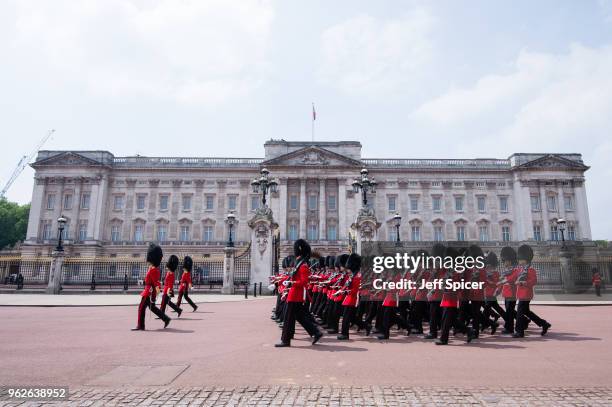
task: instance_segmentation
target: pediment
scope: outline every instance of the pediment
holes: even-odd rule
[[[34,168],[46,166],[68,166],[72,167],[85,166],[99,166],[103,165],[99,162],[72,151],[68,151],[64,152],[61,152],[56,155],[35,162],[31,165]]]
[[[315,146],[310,146],[274,158],[263,162],[262,166],[290,166],[294,167],[304,166],[308,167],[312,166],[317,167],[355,167],[359,168],[362,166],[361,162],[331,151]]]
[[[524,163],[515,167],[515,169],[558,169],[565,170],[570,169],[587,170],[589,167],[579,162],[568,159],[556,154],[548,154],[538,158]]]

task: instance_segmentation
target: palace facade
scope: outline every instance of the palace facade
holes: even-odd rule
[[[239,246],[251,240],[248,221],[261,203],[261,195],[252,192],[250,183],[264,166],[279,183],[277,191],[267,198],[277,224],[281,243],[286,247],[298,237],[304,237],[317,246],[345,248],[361,204],[361,194],[353,191],[352,184],[364,167],[378,183],[376,193],[368,195],[368,201],[381,225],[378,231],[378,240],[395,240],[396,234],[393,217],[398,212],[402,217],[400,233],[402,241],[481,241],[487,243],[537,241],[554,245],[562,238],[556,220],[566,219],[565,240],[590,241],[591,233],[585,183],[586,166],[580,154],[518,153],[504,159],[379,159],[362,157],[360,141],[298,142],[271,140],[264,144],[265,156],[261,158],[135,157],[116,157],[108,151],[40,151],[34,164],[35,178],[27,236],[21,251],[32,254],[48,254],[57,243],[57,218],[63,215],[67,220],[64,236],[67,252],[73,255],[142,255],[143,245],[150,241],[157,241],[185,252],[219,250],[228,239],[227,214],[232,211],[237,219],[234,238]]]

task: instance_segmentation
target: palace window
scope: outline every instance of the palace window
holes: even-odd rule
[[[478,196],[477,199],[478,212],[482,213],[486,211],[486,197],[482,196]]]
[[[410,197],[410,210],[413,212],[417,212],[419,209],[419,198],[415,196],[411,196],[413,197]]]
[[[159,210],[162,211],[166,211],[168,210],[169,202],[169,195],[160,195],[159,206]]]
[[[334,195],[328,195],[327,200],[328,198],[328,210],[333,211],[337,209],[336,200],[336,196]]]
[[[434,196],[432,199],[432,203],[433,211],[435,212],[439,212],[441,211],[442,203],[441,197],[437,196]]]
[[[260,200],[259,196],[255,195],[256,196],[251,196],[251,210],[255,211],[256,210],[259,208]]]
[[[565,195],[564,198],[564,206],[566,211],[573,211],[574,209],[574,199],[573,195]]]
[[[531,195],[530,199],[531,201],[531,207],[532,211],[539,211],[541,210],[541,206],[540,197],[536,195]]]
[[[87,238],[87,232],[88,222],[86,221],[81,221],[79,224],[78,236],[78,240],[81,241],[85,241]]]
[[[214,196],[212,195],[206,195],[205,202],[205,209],[210,211],[214,209]]]
[[[144,225],[140,224],[136,224],[134,227],[134,241],[138,242],[142,242],[144,239]]]
[[[64,197],[63,207],[65,210],[69,210],[72,209],[73,194],[65,194]]]
[[[560,240],[558,228],[556,224],[552,224],[550,227],[550,232],[551,240],[556,241]]]
[[[572,241],[576,240],[576,230],[575,226],[571,225],[569,225],[567,229],[567,236],[568,240]]]
[[[297,210],[298,208],[298,196],[294,194],[290,196],[290,210]]]
[[[160,242],[164,242],[168,240],[167,237],[167,228],[166,224],[159,224],[157,228],[157,240]]]
[[[113,205],[113,209],[115,210],[119,210],[123,209],[123,196],[121,195],[116,195],[114,196]]]
[[[88,210],[90,206],[90,200],[91,196],[90,193],[83,193],[81,196],[81,201],[80,205],[81,209]]]
[[[55,206],[55,194],[48,194],[47,196],[46,209],[49,210],[53,210]]]
[[[481,242],[485,242],[489,241],[489,233],[488,226],[486,225],[480,225],[479,228],[479,239]]]
[[[45,240],[50,240],[52,237],[52,228],[51,221],[45,221],[45,223],[43,223],[42,234],[42,238]]]
[[[507,242],[511,240],[511,235],[510,226],[506,225],[505,225],[501,227],[502,231],[502,240],[505,242]]]
[[[441,226],[434,226],[434,241],[443,241],[444,239],[443,227]]]
[[[392,212],[396,211],[396,197],[394,196],[388,196],[388,210]]]
[[[536,224],[536,225],[533,226],[533,230],[534,240],[538,241],[542,241],[542,237],[541,226]]]
[[[308,210],[316,210],[317,208],[317,195],[313,194],[308,196]]]
[[[145,208],[146,195],[142,194],[138,194],[136,198],[136,209],[140,211],[143,211]]]
[[[337,230],[336,225],[328,225],[327,228],[327,240],[328,240],[332,241],[337,240]]]
[[[414,241],[420,241],[421,239],[421,231],[420,226],[416,226],[416,225],[411,227],[411,240]]]
[[[213,226],[207,225],[208,226],[204,226],[203,233],[203,240],[207,242],[209,242],[214,240],[214,230]]]
[[[64,226],[63,230],[62,231],[62,239],[67,240],[69,240],[70,234],[70,225],[68,221]]]
[[[114,242],[118,242],[121,240],[120,231],[120,226],[118,225],[112,225],[111,228],[111,241]]]
[[[182,225],[180,228],[180,235],[179,237],[181,242],[186,242],[190,240],[190,227],[187,225]]]
[[[547,207],[549,211],[556,211],[557,209],[557,201],[556,196],[552,195],[548,195],[550,196],[547,196]]]
[[[296,224],[294,223],[293,223],[289,225],[288,238],[289,240],[294,241],[298,239],[298,229]]]
[[[506,196],[500,196],[499,199],[499,208],[500,212],[504,213],[508,212],[508,197]]]
[[[228,210],[232,211],[236,210],[237,200],[237,196],[235,195],[229,195],[228,198]]]
[[[308,240],[312,241],[314,240],[318,240],[318,234],[317,225],[315,224],[310,224],[308,227],[308,231],[307,236]]]
[[[455,210],[462,213],[464,205],[464,200],[463,196],[456,196],[455,199]]]
[[[458,241],[465,241],[466,238],[465,227],[466,226],[460,225],[456,227],[456,236]]]
[[[189,211],[191,210],[192,202],[192,195],[183,195],[182,198],[182,210],[185,211]]]

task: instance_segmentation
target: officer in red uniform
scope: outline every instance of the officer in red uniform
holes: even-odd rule
[[[534,292],[534,287],[537,283],[537,272],[530,264],[533,258],[533,251],[529,245],[521,245],[518,250],[518,256],[519,264],[518,273],[512,273],[510,280],[516,284],[516,296],[518,300],[517,311],[517,318],[515,332],[513,338],[523,338],[527,323],[525,316],[537,325],[542,328],[541,335],[544,336],[552,325],[530,310],[530,302],[533,298]]]
[[[145,315],[147,307],[164,322],[164,329],[170,323],[171,319],[160,310],[155,304],[156,295],[160,288],[160,272],[159,268],[163,255],[161,247],[151,243],[148,249],[146,259],[149,268],[146,274],[144,282],[144,290],[140,293],[141,299],[138,311],[138,320],[137,327],[132,329],[132,331],[141,330],[145,330]]]
[[[168,305],[180,316],[182,312],[182,309],[172,302],[171,297],[174,293],[173,294],[173,290],[175,279],[175,272],[178,266],[179,260],[177,256],[171,255],[166,264],[166,273],[164,281],[162,300],[160,310],[165,314],[166,305]]]
[[[497,322],[491,320],[486,317],[481,310],[485,304],[485,288],[487,277],[486,270],[475,267],[468,272],[467,280],[471,282],[473,287],[469,290],[467,290],[467,294],[470,301],[470,314],[475,338],[479,338],[478,337],[482,327],[483,331],[487,327],[491,327],[491,334],[495,333],[498,326]],[[483,250],[477,245],[471,245],[468,251],[469,255],[474,259],[480,258],[484,263],[485,256]],[[482,288],[474,288],[474,284],[480,286],[482,283]]]
[[[598,270],[597,268],[593,268],[592,271],[592,283],[595,289],[596,293],[596,294],[599,298],[601,295],[601,290],[602,280],[601,275]]]
[[[316,344],[323,335],[318,329],[310,314],[304,308],[304,304],[307,286],[309,278],[309,259],[311,252],[310,246],[304,239],[297,239],[294,244],[294,253],[296,260],[296,265],[288,280],[284,282],[285,286],[289,289],[286,300],[287,304],[286,314],[280,343],[275,344],[275,347],[289,347],[295,327],[295,321],[299,322],[313,339],[312,344]]]
[[[363,321],[355,318],[355,313],[359,297],[359,292],[361,285],[361,275],[360,271],[361,265],[361,256],[355,253],[351,253],[346,259],[345,268],[349,271],[350,275],[344,286],[344,292],[345,296],[342,303],[343,309],[343,316],[341,334],[336,338],[339,340],[348,340],[350,326],[353,322],[360,328],[364,327]]]
[[[330,300],[331,300],[331,309],[328,327],[328,334],[338,334],[339,321],[343,311],[342,305],[345,295],[345,291],[346,285],[352,274],[345,268],[345,264],[349,256],[348,254],[343,254],[336,257],[336,267],[341,274],[335,285],[337,287],[332,292]]]
[[[484,314],[486,318],[494,317],[496,323],[500,317],[506,320],[505,312],[498,302],[497,297],[498,284],[500,280],[500,274],[497,268],[499,263],[496,253],[492,251],[485,256],[486,283],[485,286],[485,299]]]
[[[189,291],[192,286],[192,282],[191,273],[193,266],[193,259],[189,256],[185,256],[183,263],[183,271],[180,282],[179,289],[179,294],[177,302],[177,306],[180,307],[183,297],[192,307],[194,313],[199,307],[193,302],[189,296]]]
[[[423,288],[419,288],[423,285],[423,281],[429,281],[431,275],[431,271],[422,267],[413,274],[415,283],[418,288],[414,289],[414,298],[413,305],[410,310],[411,315],[412,333],[419,334],[423,334],[423,318],[428,319],[427,298],[428,289]],[[429,255],[427,251],[423,250],[415,252],[415,256],[422,256],[426,259]]]
[[[501,334],[513,334],[514,330],[516,315],[516,288],[513,282],[514,280],[512,277],[515,272],[518,272],[516,268],[517,262],[517,255],[515,250],[511,247],[506,246],[502,248],[500,255],[503,269],[502,270],[501,279],[498,284],[501,289],[501,293],[504,299],[505,311],[505,324]]]
[[[440,327],[442,316],[442,310],[440,306],[442,298],[443,290],[434,285],[435,288],[431,289],[427,294],[427,300],[429,304],[429,318],[430,322],[429,327],[429,334],[424,337],[426,339],[436,339],[439,327]],[[440,268],[436,268],[431,271],[430,281],[443,280],[446,274],[445,270],[441,266]],[[432,247],[432,256],[437,257],[444,258],[445,246],[438,243]]]

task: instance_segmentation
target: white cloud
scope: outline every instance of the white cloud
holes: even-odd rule
[[[493,74],[482,77],[473,86],[450,90],[445,94],[425,103],[415,110],[412,115],[424,128],[444,133],[452,140],[461,140],[456,149],[469,156],[502,156],[512,152],[582,152],[586,164],[593,168],[586,174],[594,237],[612,238],[612,218],[608,217],[609,205],[612,200],[612,191],[609,187],[610,172],[609,157],[612,123],[612,45],[595,48],[573,44],[565,54],[522,52],[514,65],[514,71],[505,75]],[[485,131],[481,126],[484,121],[491,124]]]
[[[269,1],[226,2],[221,0],[203,1],[194,0],[178,1],[169,0],[147,1],[130,0],[38,1],[23,0],[15,3],[16,17],[13,32],[9,32],[9,58],[36,61],[52,79],[83,84],[89,92],[107,97],[147,97],[193,104],[212,105],[243,96],[259,85],[268,73],[267,51],[274,12]]]
[[[416,81],[418,75],[431,59],[433,45],[430,36],[434,20],[427,10],[418,8],[400,18],[388,20],[380,20],[367,15],[360,15],[326,29],[321,36],[321,62],[317,73],[319,81],[339,88],[347,92],[356,93],[364,92],[369,93],[383,92],[391,90],[395,87]]]

